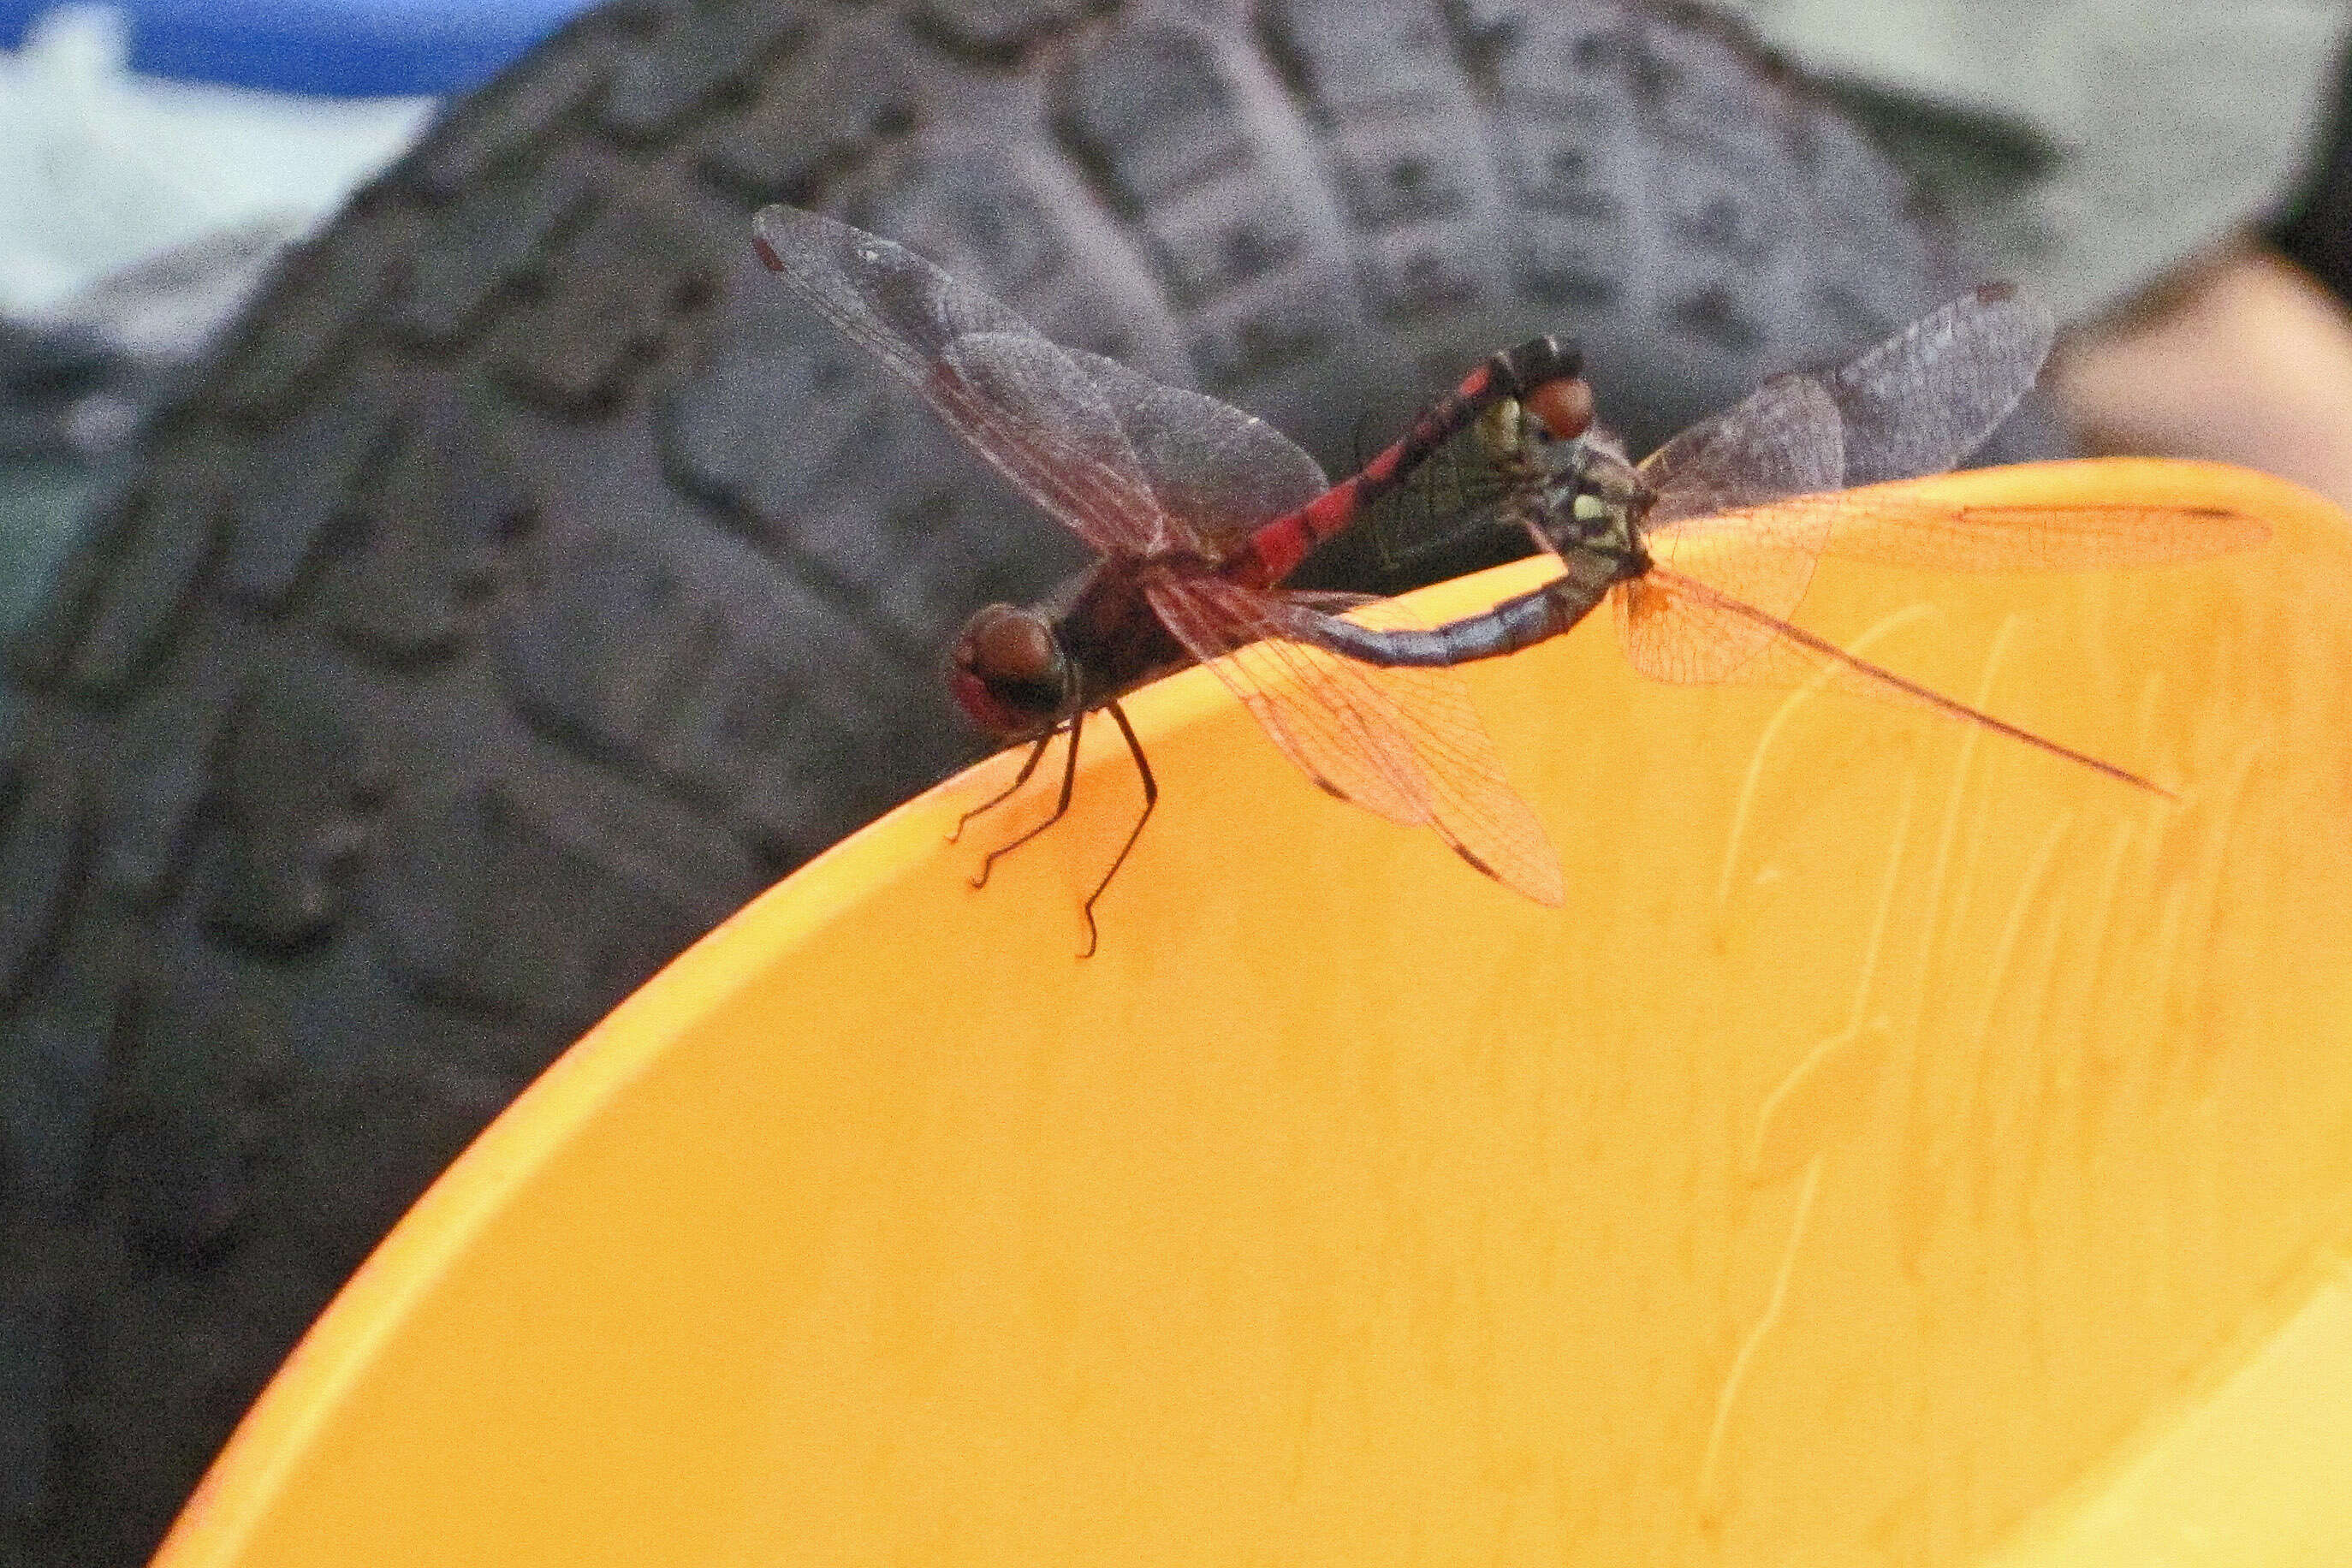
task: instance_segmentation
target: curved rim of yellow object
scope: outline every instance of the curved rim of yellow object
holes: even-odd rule
[[[274,1503],[291,1468],[381,1348],[475,1241],[485,1222],[662,1054],[690,1036],[716,1002],[852,907],[938,857],[935,801],[960,784],[951,778],[823,852],[690,946],[561,1057],[461,1154],[363,1263],[268,1384],[184,1510],[156,1561],[175,1565],[233,1561],[242,1539]],[[2091,459],[1982,469],[1906,483],[1957,503],[2200,505],[2244,510],[2284,531],[2342,531],[2344,515],[2326,500],[2292,483],[2227,465],[2157,459]],[[1146,739],[1194,726],[1233,701],[1207,671],[1192,670],[1157,684],[1129,700]],[[1551,575],[1547,563],[1534,559],[1423,591],[1406,602],[1433,619],[1466,614]]]

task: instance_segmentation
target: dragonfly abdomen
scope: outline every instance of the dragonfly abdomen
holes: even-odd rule
[[[1591,419],[1591,395],[1580,378],[1581,354],[1575,345],[1547,335],[1498,353],[1422,411],[1405,435],[1373,458],[1360,471],[1308,502],[1262,525],[1225,565],[1223,574],[1247,586],[1268,587],[1286,577],[1313,548],[1350,526],[1366,510],[1401,486],[1431,455],[1502,401],[1541,396],[1549,432],[1558,440],[1580,437]]]
[[[1333,651],[1371,665],[1421,667],[1451,666],[1512,654],[1569,630],[1592,610],[1612,584],[1631,574],[1612,558],[1588,552],[1566,559],[1567,573],[1540,587],[1500,602],[1486,612],[1431,628],[1377,628],[1335,618],[1319,626],[1315,639]]]

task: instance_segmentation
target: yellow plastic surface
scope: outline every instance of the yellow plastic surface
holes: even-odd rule
[[[968,891],[978,848],[1044,812],[1045,791],[950,847],[953,817],[1010,776],[1009,756],[953,780],[811,864],[683,956],[559,1063],[435,1186],[344,1293],[252,1415],[163,1552],[172,1568],[451,1564],[1936,1564],[2352,1563],[2352,535],[2342,514],[2284,483],[2214,466],[2125,462],[1996,470],[1930,482],[1980,500],[2084,496],[2239,505],[2273,521],[2272,547],[2205,564],[2104,574],[1947,578],[1828,568],[1804,621],[1945,690],[2177,787],[2176,806],[1986,733],[1840,694],[1655,686],[1629,672],[1607,621],[1472,675],[1483,712],[1566,855],[1569,905],[1543,910],[1472,875],[1433,840],[1327,799],[1289,769],[1205,671],[1167,681],[1131,705],[1164,786],[1161,811],[1104,904],[1101,955],[1081,963],[1076,902],[1130,823],[1136,785],[1114,744],[1093,752],[1075,816]],[[1423,607],[1451,614],[1535,580],[1533,563],[1431,592]]]

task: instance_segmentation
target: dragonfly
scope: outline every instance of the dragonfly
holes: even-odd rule
[[[964,442],[1098,557],[1041,606],[988,605],[971,615],[951,646],[949,681],[958,706],[990,738],[1031,748],[1013,779],[1001,794],[965,813],[956,830],[1008,799],[1031,779],[1057,734],[1068,744],[1051,816],[987,854],[971,882],[982,887],[998,860],[1063,819],[1073,797],[1080,733],[1090,713],[1108,713],[1141,780],[1143,809],[1083,906],[1088,956],[1099,942],[1095,910],[1156,808],[1159,784],[1120,700],[1143,683],[1194,663],[1207,664],[1287,757],[1326,792],[1399,823],[1432,828],[1473,868],[1544,905],[1563,900],[1560,867],[1538,816],[1510,786],[1459,675],[1445,668],[1345,658],[1337,642],[1357,629],[1423,630],[1399,605],[1277,586],[1317,543],[1347,526],[1448,441],[1501,405],[1543,409],[1553,429],[1575,434],[1580,357],[1574,347],[1547,336],[1494,356],[1420,414],[1402,438],[1337,486],[1309,455],[1257,417],[1197,392],[1164,384],[1112,359],[1053,342],[1006,305],[896,243],[819,214],[775,205],[754,216],[754,250],[796,298],[915,390]]]
[[[1977,710],[1839,647],[1790,622],[1824,554],[1911,567],[1976,571],[2148,565],[2198,559],[2261,545],[2270,535],[2263,521],[2222,508],[2129,504],[1962,504],[1929,500],[1888,482],[1945,471],[1978,449],[2035,382],[2055,336],[2049,312],[2010,285],[1981,286],[1826,373],[1790,373],[1767,380],[1744,400],[1679,434],[1636,464],[1591,416],[1589,391],[1538,385],[1527,399],[1496,398],[1479,413],[1475,428],[1490,483],[1462,504],[1465,516],[1519,525],[1564,568],[1560,576],[1472,616],[1434,627],[1382,627],[1334,620],[1324,644],[1346,657],[1385,667],[1447,667],[1509,654],[1568,631],[1609,598],[1629,662],[1647,678],[1677,684],[1808,679],[1906,702],[1990,731],[2168,799],[2173,793],[2137,773]]]

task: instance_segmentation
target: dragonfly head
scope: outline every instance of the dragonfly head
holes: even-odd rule
[[[1064,717],[1071,698],[1070,667],[1049,622],[1036,612],[998,603],[979,610],[966,622],[950,652],[950,685],[957,703],[980,729],[997,740],[1024,739],[1044,733]]]
[[[1544,434],[1556,441],[1570,441],[1584,436],[1591,428],[1595,400],[1591,386],[1579,375],[1566,375],[1546,381],[1529,389],[1520,399],[1528,413],[1538,421]]]
[[[1553,548],[1606,552],[1632,558],[1637,554],[1637,527],[1649,498],[1637,468],[1626,459],[1622,445],[1612,436],[1596,426],[1568,445],[1553,468],[1542,526]]]

